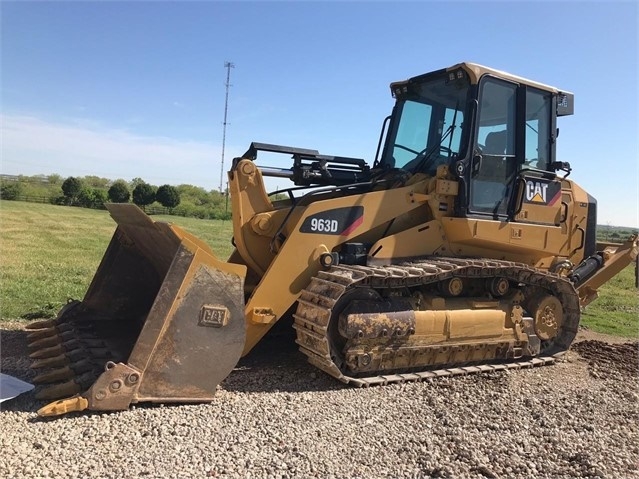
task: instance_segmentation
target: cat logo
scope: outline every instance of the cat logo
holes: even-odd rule
[[[562,194],[561,181],[546,181],[541,179],[529,177],[525,179],[524,203],[547,206],[551,206],[560,204]]]
[[[526,183],[526,200],[529,202],[547,204],[547,195],[548,183],[529,180]]]

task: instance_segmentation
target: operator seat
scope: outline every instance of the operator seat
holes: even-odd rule
[[[496,214],[505,214],[510,193],[512,178],[516,169],[513,155],[506,155],[506,150],[508,135],[507,129],[490,133],[486,136],[484,148],[481,149],[482,157],[479,171],[474,175],[471,187],[472,204],[475,209]]]
[[[501,130],[503,131],[493,132],[489,133],[486,137],[485,143],[485,147],[483,153],[487,155],[504,155],[506,150],[507,136],[507,130]]]
[[[507,130],[501,130],[503,131],[491,132],[486,136],[485,143],[482,153],[482,165],[480,177],[492,181],[497,181],[501,183],[505,183],[507,174],[507,160],[505,156],[507,140]]]

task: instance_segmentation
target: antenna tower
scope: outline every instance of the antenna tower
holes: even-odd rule
[[[230,69],[236,67],[232,62],[226,61],[223,66],[227,69],[226,83],[225,84],[226,89],[225,104],[224,112],[223,131],[222,145],[221,162],[220,184],[219,187],[220,192],[223,193],[224,164],[225,146],[226,130],[227,124],[228,102],[230,82]]]

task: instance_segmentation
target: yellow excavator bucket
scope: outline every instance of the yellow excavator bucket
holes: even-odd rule
[[[32,366],[38,373],[34,380],[39,386],[36,397],[55,401],[40,409],[37,414],[48,416],[86,409],[97,410],[122,410],[137,402],[202,402],[211,400],[219,383],[229,374],[239,360],[245,341],[244,290],[245,266],[219,261],[205,243],[174,225],[154,221],[136,206],[128,204],[108,204],[108,209],[118,226],[84,299],[68,303],[54,320],[31,324],[28,336]]]

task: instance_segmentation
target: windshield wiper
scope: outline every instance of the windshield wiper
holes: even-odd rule
[[[416,172],[425,171],[427,166],[430,167],[430,163],[433,159],[433,154],[441,149],[442,145],[446,139],[450,136],[449,146],[447,148],[450,156],[452,153],[452,147],[453,132],[456,127],[456,121],[459,110],[459,100],[456,101],[452,123],[443,134],[439,142],[424,152],[424,158],[418,163],[416,167],[412,169],[412,172]]]
[[[414,173],[422,171],[426,169],[426,166],[430,166],[429,163],[434,159],[433,156],[434,153],[439,151],[443,143],[447,138],[450,134],[452,140],[452,136],[451,134],[455,127],[455,123],[453,122],[444,133],[438,143],[423,151],[417,156],[423,155],[423,157],[415,167],[411,169],[411,172]]]

